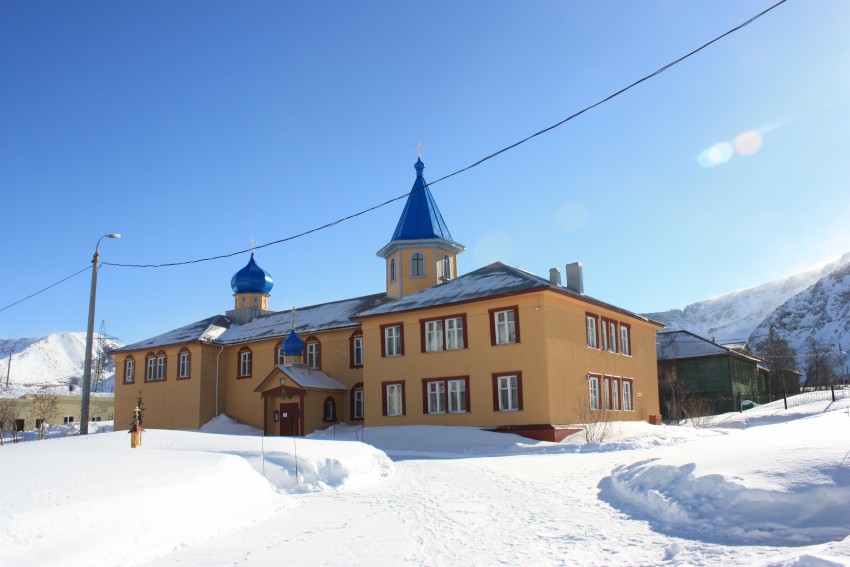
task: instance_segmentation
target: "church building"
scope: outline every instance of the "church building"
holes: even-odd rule
[[[116,361],[115,416],[130,416],[140,394],[144,402],[145,428],[196,429],[222,412],[269,435],[304,435],[338,422],[357,423],[370,427],[393,425],[466,425],[514,432],[537,439],[559,440],[603,412],[611,420],[648,420],[659,414],[655,335],[661,324],[584,294],[580,263],[567,264],[564,285],[557,267],[545,278],[499,262],[460,275],[457,258],[465,249],[453,239],[424,178],[421,158],[415,163],[416,178],[391,240],[376,253],[384,262],[386,288],[379,293],[278,312],[268,310],[273,278],[258,265],[253,252],[247,264],[232,277],[233,309],[111,352]]]

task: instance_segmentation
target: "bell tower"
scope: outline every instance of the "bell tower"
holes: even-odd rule
[[[457,257],[465,248],[453,240],[423,176],[424,166],[420,156],[415,164],[416,178],[394,233],[390,242],[376,253],[386,261],[386,283],[387,295],[394,297],[406,296],[457,277]]]

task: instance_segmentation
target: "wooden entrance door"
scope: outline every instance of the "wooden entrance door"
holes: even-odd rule
[[[298,403],[282,403],[279,408],[280,414],[280,436],[295,436],[300,435],[300,407]]]

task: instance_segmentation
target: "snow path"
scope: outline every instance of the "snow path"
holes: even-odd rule
[[[299,496],[300,506],[288,509],[248,529],[195,548],[187,548],[157,559],[149,565],[270,565],[282,562],[304,565],[576,565],[753,565],[776,553],[775,547],[727,546],[677,538],[653,532],[647,523],[633,520],[597,498],[597,482],[617,465],[638,460],[630,451],[615,454],[563,455],[402,461],[396,464],[396,474],[382,483],[363,489]],[[350,550],[350,554],[339,556],[340,550]]]

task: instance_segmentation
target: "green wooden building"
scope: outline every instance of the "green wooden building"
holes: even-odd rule
[[[657,335],[657,350],[659,385],[662,416],[668,420],[699,416],[712,415],[738,410],[741,403],[752,398],[761,400],[766,393],[764,374],[759,371],[759,365],[765,361],[755,356],[729,348],[685,330],[659,331]]]

